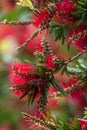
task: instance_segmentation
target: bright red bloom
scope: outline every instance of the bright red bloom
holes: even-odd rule
[[[42,12],[41,10],[39,14],[35,16],[34,20],[34,24],[35,26],[39,26],[45,23],[46,23],[47,19],[49,15],[48,11],[47,10],[43,10]]]
[[[16,63],[14,65],[10,67],[10,72],[13,73],[17,73],[23,75],[28,75],[37,70],[37,69],[30,64],[26,64]]]
[[[68,45],[74,44],[74,47],[77,49],[83,50],[87,50],[87,26],[85,25],[81,25],[79,26],[72,32],[70,32],[70,36],[66,39],[68,40]]]
[[[56,70],[58,62],[59,62],[59,58],[57,56],[53,55],[49,56],[48,56],[46,61],[45,64],[47,69],[50,70]]]
[[[57,7],[58,11],[64,14],[68,14],[66,15],[70,14],[69,15],[73,14],[76,8],[77,7],[73,4],[74,3],[68,0],[62,0],[62,1],[57,3]]]
[[[73,78],[69,79],[69,81],[65,83],[65,82],[62,83],[62,87],[65,88],[71,88],[71,89],[77,86],[78,88],[79,82],[80,81],[78,77],[71,77]]]
[[[82,130],[87,130],[87,120],[85,119],[81,119],[79,118],[78,120],[81,126]]]
[[[73,15],[76,10],[76,4],[75,6],[74,1],[67,0],[63,0],[61,1],[56,4],[57,10],[57,12],[56,17],[59,23],[67,25],[71,25],[73,20]]]
[[[19,96],[17,97],[24,95],[22,94],[26,93],[26,96],[28,92],[31,88],[36,87],[35,90],[36,88],[38,89],[37,85],[38,86],[40,86],[41,88],[39,81],[37,82],[37,80],[40,80],[40,76],[36,74],[35,73],[35,72],[37,69],[31,65],[29,64],[25,64],[15,63],[15,64],[9,67],[10,72],[9,79],[10,77],[11,88],[13,92],[14,95]],[[39,85],[35,84],[36,83],[38,83],[38,84]]]
[[[54,15],[54,11],[51,11],[48,7],[44,10],[41,10],[34,18],[34,22],[33,22],[36,27],[37,25],[37,27],[42,25],[46,25],[47,29],[49,25],[49,23],[52,19],[52,18]]]
[[[41,112],[39,111],[44,111],[46,103],[47,103],[47,96],[46,98],[47,94],[46,96],[47,90],[46,92],[47,88],[48,80],[45,76],[45,78],[41,78],[40,75],[37,74],[37,70],[38,72],[37,68],[33,67],[31,64],[27,64],[15,63],[14,65],[10,66],[9,71],[10,69],[10,73],[9,77],[11,86],[10,89],[12,90],[13,94],[14,95],[21,98],[24,98],[25,96],[29,98],[25,98],[28,100],[28,103],[32,103],[35,99],[36,98],[39,105],[39,110],[37,111]],[[44,98],[45,96],[45,100]]]
[[[87,88],[86,87],[82,88],[80,88],[81,81],[79,77],[74,77],[76,76],[72,77],[71,79],[68,79],[70,80],[64,83],[64,82],[60,85],[64,88],[66,88],[64,89],[68,92],[66,93],[69,93],[71,96],[70,100],[73,101],[74,100],[77,104],[78,106],[82,107],[86,106],[87,102],[86,104],[86,100],[84,96],[87,90]]]
[[[71,95],[73,95],[77,92],[78,92],[82,95],[85,95],[87,92],[87,87],[82,87],[81,89],[80,83],[81,85],[82,81],[79,77],[72,76],[74,77],[70,78],[67,82],[62,82],[62,84],[61,84],[63,88],[67,88],[67,91],[70,92]]]
[[[23,84],[21,85],[28,84],[29,80],[25,78],[21,77],[20,77],[14,73],[15,74],[12,74],[8,77],[11,78],[12,84],[16,86],[20,85]]]

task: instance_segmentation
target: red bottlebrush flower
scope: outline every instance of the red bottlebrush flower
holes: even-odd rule
[[[35,26],[39,26],[45,23],[46,23],[47,19],[49,15],[48,11],[47,10],[43,10],[42,12],[41,10],[39,14],[35,16],[34,20],[34,24]]]
[[[68,44],[69,45],[74,44],[74,47],[79,50],[81,51],[82,50],[87,50],[87,26],[85,25],[81,25],[79,26],[72,32],[70,32],[70,36],[67,38]]]
[[[69,15],[73,14],[76,8],[77,7],[73,4],[74,3],[68,0],[62,0],[62,1],[57,3],[57,7],[58,11],[64,14],[65,12],[65,14],[69,14]]]
[[[73,101],[73,100],[76,101],[77,105],[81,107],[82,107],[86,106],[87,102],[86,104],[86,100],[84,96],[85,95],[84,92],[85,90],[86,92],[87,88],[86,87],[82,88],[80,88],[81,81],[79,77],[74,77],[76,76],[72,77],[71,80],[70,78],[68,82],[64,83],[62,83],[61,87],[62,85],[63,89],[64,87],[67,92],[67,94],[68,92],[71,96],[70,100]]]
[[[63,81],[62,86],[64,88],[70,88],[71,89],[75,87],[78,87],[80,79],[77,77],[71,77],[73,78],[69,79],[69,81],[65,83]]]
[[[47,24],[46,25],[47,29],[49,25],[49,23],[52,19],[52,18],[54,15],[54,11],[55,10],[51,11],[48,6],[45,10],[42,10],[38,13],[40,14],[37,14],[34,18],[34,22],[33,22],[35,26],[38,26],[36,27],[43,25]]]
[[[48,55],[46,62],[45,61],[46,67],[48,70],[56,70],[57,66],[59,62],[59,58],[57,56],[53,55],[49,56]]]
[[[87,120],[86,119],[82,119],[78,118],[78,120],[81,126],[82,130],[87,130]]]
[[[66,82],[64,82],[61,84],[63,88],[66,88],[67,89],[67,93],[68,92],[72,95],[77,92],[79,92],[79,94],[84,95],[86,94],[87,87],[82,87],[81,89],[80,83],[81,85],[82,81],[79,77],[74,77],[76,76],[73,77]]]
[[[73,15],[76,10],[76,4],[75,6],[74,1],[64,0],[61,1],[56,4],[57,10],[57,12],[56,17],[59,23],[67,25],[71,25],[73,20]]]
[[[48,89],[47,85],[49,81],[48,80],[46,77],[42,79],[40,76],[41,75],[36,74],[37,68],[34,67],[30,64],[22,64],[18,63],[17,65],[17,63],[15,64],[11,66],[10,65],[9,71],[10,69],[10,75],[9,75],[11,87],[9,88],[12,90],[14,95],[18,97],[23,98],[26,96],[28,96],[28,103],[32,103],[34,100],[36,96],[38,101],[39,100],[38,102],[39,106],[39,111],[42,112],[45,110],[47,101],[47,93]]]
[[[11,79],[11,83],[16,86],[19,85],[20,85],[23,84],[21,85],[28,84],[29,80],[25,78],[21,77],[20,77],[14,73],[15,74],[12,74],[8,77]]]
[[[26,93],[26,96],[31,88],[33,89],[33,87],[37,87],[34,89],[39,89],[37,88],[41,85],[40,84],[39,82],[37,86],[36,83],[34,86],[34,82],[38,83],[37,82],[38,79],[39,81],[40,77],[40,76],[36,74],[35,73],[35,72],[37,69],[31,65],[29,64],[23,64],[17,63],[9,67],[10,72],[9,79],[10,77],[11,88],[13,92],[13,94],[19,97],[20,96],[21,96]]]
[[[17,73],[23,75],[28,75],[37,70],[37,69],[30,64],[27,64],[15,63],[13,66],[9,67],[11,73]]]

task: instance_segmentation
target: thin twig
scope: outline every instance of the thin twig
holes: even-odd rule
[[[63,89],[66,93],[70,96],[75,93],[75,92],[80,91],[83,89],[85,91],[87,90],[86,85],[87,87],[87,81],[86,83],[87,79],[84,84],[83,80],[79,80],[77,84],[76,82],[76,84]],[[63,97],[61,93],[61,92],[58,91],[50,95],[48,95],[48,98],[54,98]],[[85,89],[86,87],[86,90]]]
[[[65,60],[64,64],[67,64],[71,62],[83,54],[83,52],[79,52],[79,53],[71,58],[69,58],[66,62]]]
[[[64,88],[63,90],[69,95],[71,95],[80,89],[82,89],[77,86],[73,86],[73,87]],[[61,92],[58,91],[53,94],[49,95],[48,94],[48,98],[54,98],[63,97],[61,93]]]
[[[54,124],[50,122],[44,121],[41,120],[37,118],[26,113],[22,112],[23,117],[26,119],[30,120],[34,123],[35,123],[39,126],[46,128],[44,129],[53,130],[57,130],[57,126]]]
[[[1,20],[0,24],[7,25],[15,25],[13,26],[20,25],[29,25],[33,23],[33,21],[10,21],[10,22],[6,20],[2,21]]]
[[[32,35],[26,40],[24,44],[17,48],[17,51],[19,51],[24,48],[24,47],[28,45],[28,43],[40,34],[46,27],[46,25],[42,26],[38,29],[38,30],[33,33],[33,35]]]

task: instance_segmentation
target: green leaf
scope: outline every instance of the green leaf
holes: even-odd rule
[[[87,65],[84,59],[78,59],[77,61],[77,65],[78,64],[80,68],[87,70]]]
[[[32,100],[31,101],[31,105],[33,103],[36,96],[37,96],[38,90],[37,88],[33,90]]]
[[[63,76],[64,72],[65,72],[68,77],[70,77],[70,73],[67,68],[67,66],[64,66],[61,73]]]
[[[18,98],[21,99],[23,98],[28,94],[29,90],[27,91],[20,97]]]
[[[51,83],[55,89],[56,88],[59,92],[61,92],[62,95],[67,96],[69,95],[60,87],[59,88],[59,84],[58,86],[54,79],[51,79]]]
[[[74,130],[73,126],[64,119],[60,120],[59,121],[60,126],[59,124],[59,126],[60,130]]]
[[[80,126],[78,119],[75,118],[74,121],[74,129],[79,130],[81,129]]]
[[[62,40],[62,45],[64,43],[65,39],[65,38],[68,34],[68,27],[64,25],[59,24],[55,22],[52,22],[50,26],[50,32],[52,35],[55,41],[60,40]]]
[[[31,97],[30,90],[28,94],[27,106],[30,106],[31,102]]]
[[[67,69],[70,74],[79,74],[83,72],[81,69],[72,65],[73,66],[68,66]]]
[[[32,103],[33,90],[34,89],[31,89],[30,91],[29,89],[28,96],[27,104],[29,107]]]
[[[65,73],[67,68],[68,67],[64,66],[61,72],[61,75],[65,74],[64,73],[64,71]]]
[[[33,103],[38,91],[37,87],[36,89],[33,89],[29,90],[28,95],[27,105],[30,106],[32,103],[33,105]]]
[[[61,26],[59,27],[55,30],[55,40],[56,42],[59,38],[59,40],[62,39],[63,33],[63,28]]]

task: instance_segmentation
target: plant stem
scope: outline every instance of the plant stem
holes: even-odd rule
[[[10,22],[5,19],[5,20],[0,22],[0,24],[7,25],[15,25],[13,26],[20,25],[29,25],[33,23],[33,21],[10,21]]]
[[[17,51],[19,51],[24,48],[24,47],[28,45],[28,43],[40,34],[46,27],[47,26],[41,26],[38,30],[33,33],[34,34],[30,36],[32,37],[30,37],[26,40],[24,44],[17,48]]]
[[[40,119],[26,113],[22,112],[22,114],[24,118],[32,121],[32,122],[37,124],[37,125],[49,130],[57,130],[57,126],[56,125],[51,123],[52,122],[43,121]]]
[[[74,60],[83,54],[83,52],[79,52],[79,53],[71,58],[70,58],[66,61],[63,63],[66,65]]]

